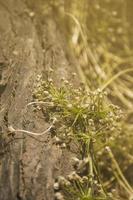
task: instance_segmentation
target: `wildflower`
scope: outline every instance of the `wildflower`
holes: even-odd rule
[[[49,92],[47,91],[43,91],[44,95],[48,96],[49,94]]]
[[[67,86],[69,83],[69,81],[68,80],[64,80],[64,82]]]
[[[61,186],[65,185],[67,181],[63,176],[59,176],[57,180],[58,180],[59,185]]]
[[[72,108],[72,104],[69,104],[68,103],[67,108]]]
[[[53,81],[50,77],[48,80],[49,83],[52,83]]]
[[[68,179],[71,181],[75,180],[79,180],[80,182],[81,178],[76,172],[77,171],[73,171],[72,173],[68,175]]]
[[[61,146],[61,148],[66,148],[66,143],[62,143]]]
[[[54,186],[54,190],[59,190],[59,183],[57,182],[55,182],[53,188]]]
[[[64,199],[63,195],[59,192],[56,192],[55,194],[55,198],[58,200],[64,200]]]
[[[54,140],[56,144],[60,144],[61,142],[60,138],[56,136],[55,135]]]

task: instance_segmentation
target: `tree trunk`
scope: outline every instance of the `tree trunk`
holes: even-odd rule
[[[37,138],[45,142],[40,142],[22,133],[17,133],[13,135],[9,133],[8,128],[10,125],[17,129],[24,129],[37,132],[40,132],[48,127],[48,124],[44,121],[44,117],[40,111],[34,112],[33,107],[26,108],[27,104],[32,101],[32,95],[37,78],[37,75],[43,75],[49,67],[54,67],[55,84],[63,76],[70,77],[72,70],[71,62],[68,55],[68,51],[65,44],[64,36],[60,33],[58,25],[55,21],[51,7],[41,0],[37,1],[33,0],[29,1],[15,0],[0,0],[0,200],[53,200],[53,187],[54,179],[59,175],[69,173],[71,164],[67,161],[73,155],[66,150],[62,150],[53,144],[52,138],[47,134],[40,138]]]

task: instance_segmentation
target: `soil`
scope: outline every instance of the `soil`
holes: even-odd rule
[[[75,61],[71,57],[66,44],[64,33],[61,33],[61,29],[59,23],[58,15],[56,20],[51,7],[45,1],[39,0],[38,1],[32,0],[25,1],[23,0],[0,0],[0,200],[50,200],[54,199],[53,194],[54,193],[53,188],[54,179],[59,175],[63,175],[68,174],[71,169],[71,158],[74,155],[66,150],[63,150],[54,144],[50,134],[47,134],[42,137],[36,138],[44,142],[39,142],[36,139],[22,133],[12,134],[9,133],[8,128],[11,124],[14,128],[24,129],[37,132],[41,132],[49,126],[45,121],[45,117],[40,110],[35,112],[32,106],[27,109],[26,105],[32,101],[32,95],[38,75],[44,75],[50,66],[54,68],[54,78],[55,84],[60,85],[59,81],[62,76],[70,79],[71,77],[72,71],[75,71],[74,66]]]

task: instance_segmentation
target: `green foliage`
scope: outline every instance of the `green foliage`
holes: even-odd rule
[[[64,78],[61,81],[61,87],[56,87],[50,76],[46,81],[40,79],[37,87],[33,96],[38,99],[42,103],[41,107],[46,117],[49,122],[56,118],[53,129],[54,127],[54,136],[56,143],[60,145],[63,148],[69,148],[74,141],[77,144],[80,150],[79,155],[75,158],[76,162],[74,166],[75,171],[67,177],[60,179],[55,183],[56,199],[68,199],[72,200],[76,199],[83,200],[95,200],[99,199],[103,200],[111,198],[106,192],[101,182],[98,168],[98,164],[96,160],[96,147],[100,142],[103,146],[107,145],[112,137],[116,137],[120,131],[119,123],[122,117],[122,113],[118,106],[112,105],[107,102],[107,93],[98,89],[95,91],[87,91],[82,83],[79,88],[73,88],[72,84]],[[61,193],[57,191],[61,189]]]
[[[93,92],[89,91],[86,91],[82,84],[81,87],[74,89],[71,84],[66,80],[62,79],[62,85],[59,89],[54,85],[51,78],[47,80],[49,81],[44,81],[40,82],[40,86],[37,88],[37,92],[35,92],[35,97],[40,101],[49,102],[49,105],[43,108],[43,112],[45,112],[49,120],[56,118],[56,125],[58,128],[58,124],[61,124],[61,132],[59,127],[58,130],[58,136],[65,140],[68,139],[75,139],[84,143],[88,143],[88,140],[93,139],[108,138],[113,135],[114,130],[118,129],[118,123],[122,116],[122,113],[118,106],[111,104],[107,103],[106,98],[107,94],[99,89]]]

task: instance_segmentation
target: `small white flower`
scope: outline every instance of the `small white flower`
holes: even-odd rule
[[[54,187],[55,190],[58,190],[59,188],[59,183],[57,182],[55,182],[53,187]]]
[[[56,192],[55,194],[55,198],[58,200],[64,200],[64,199],[63,195],[59,192]]]

